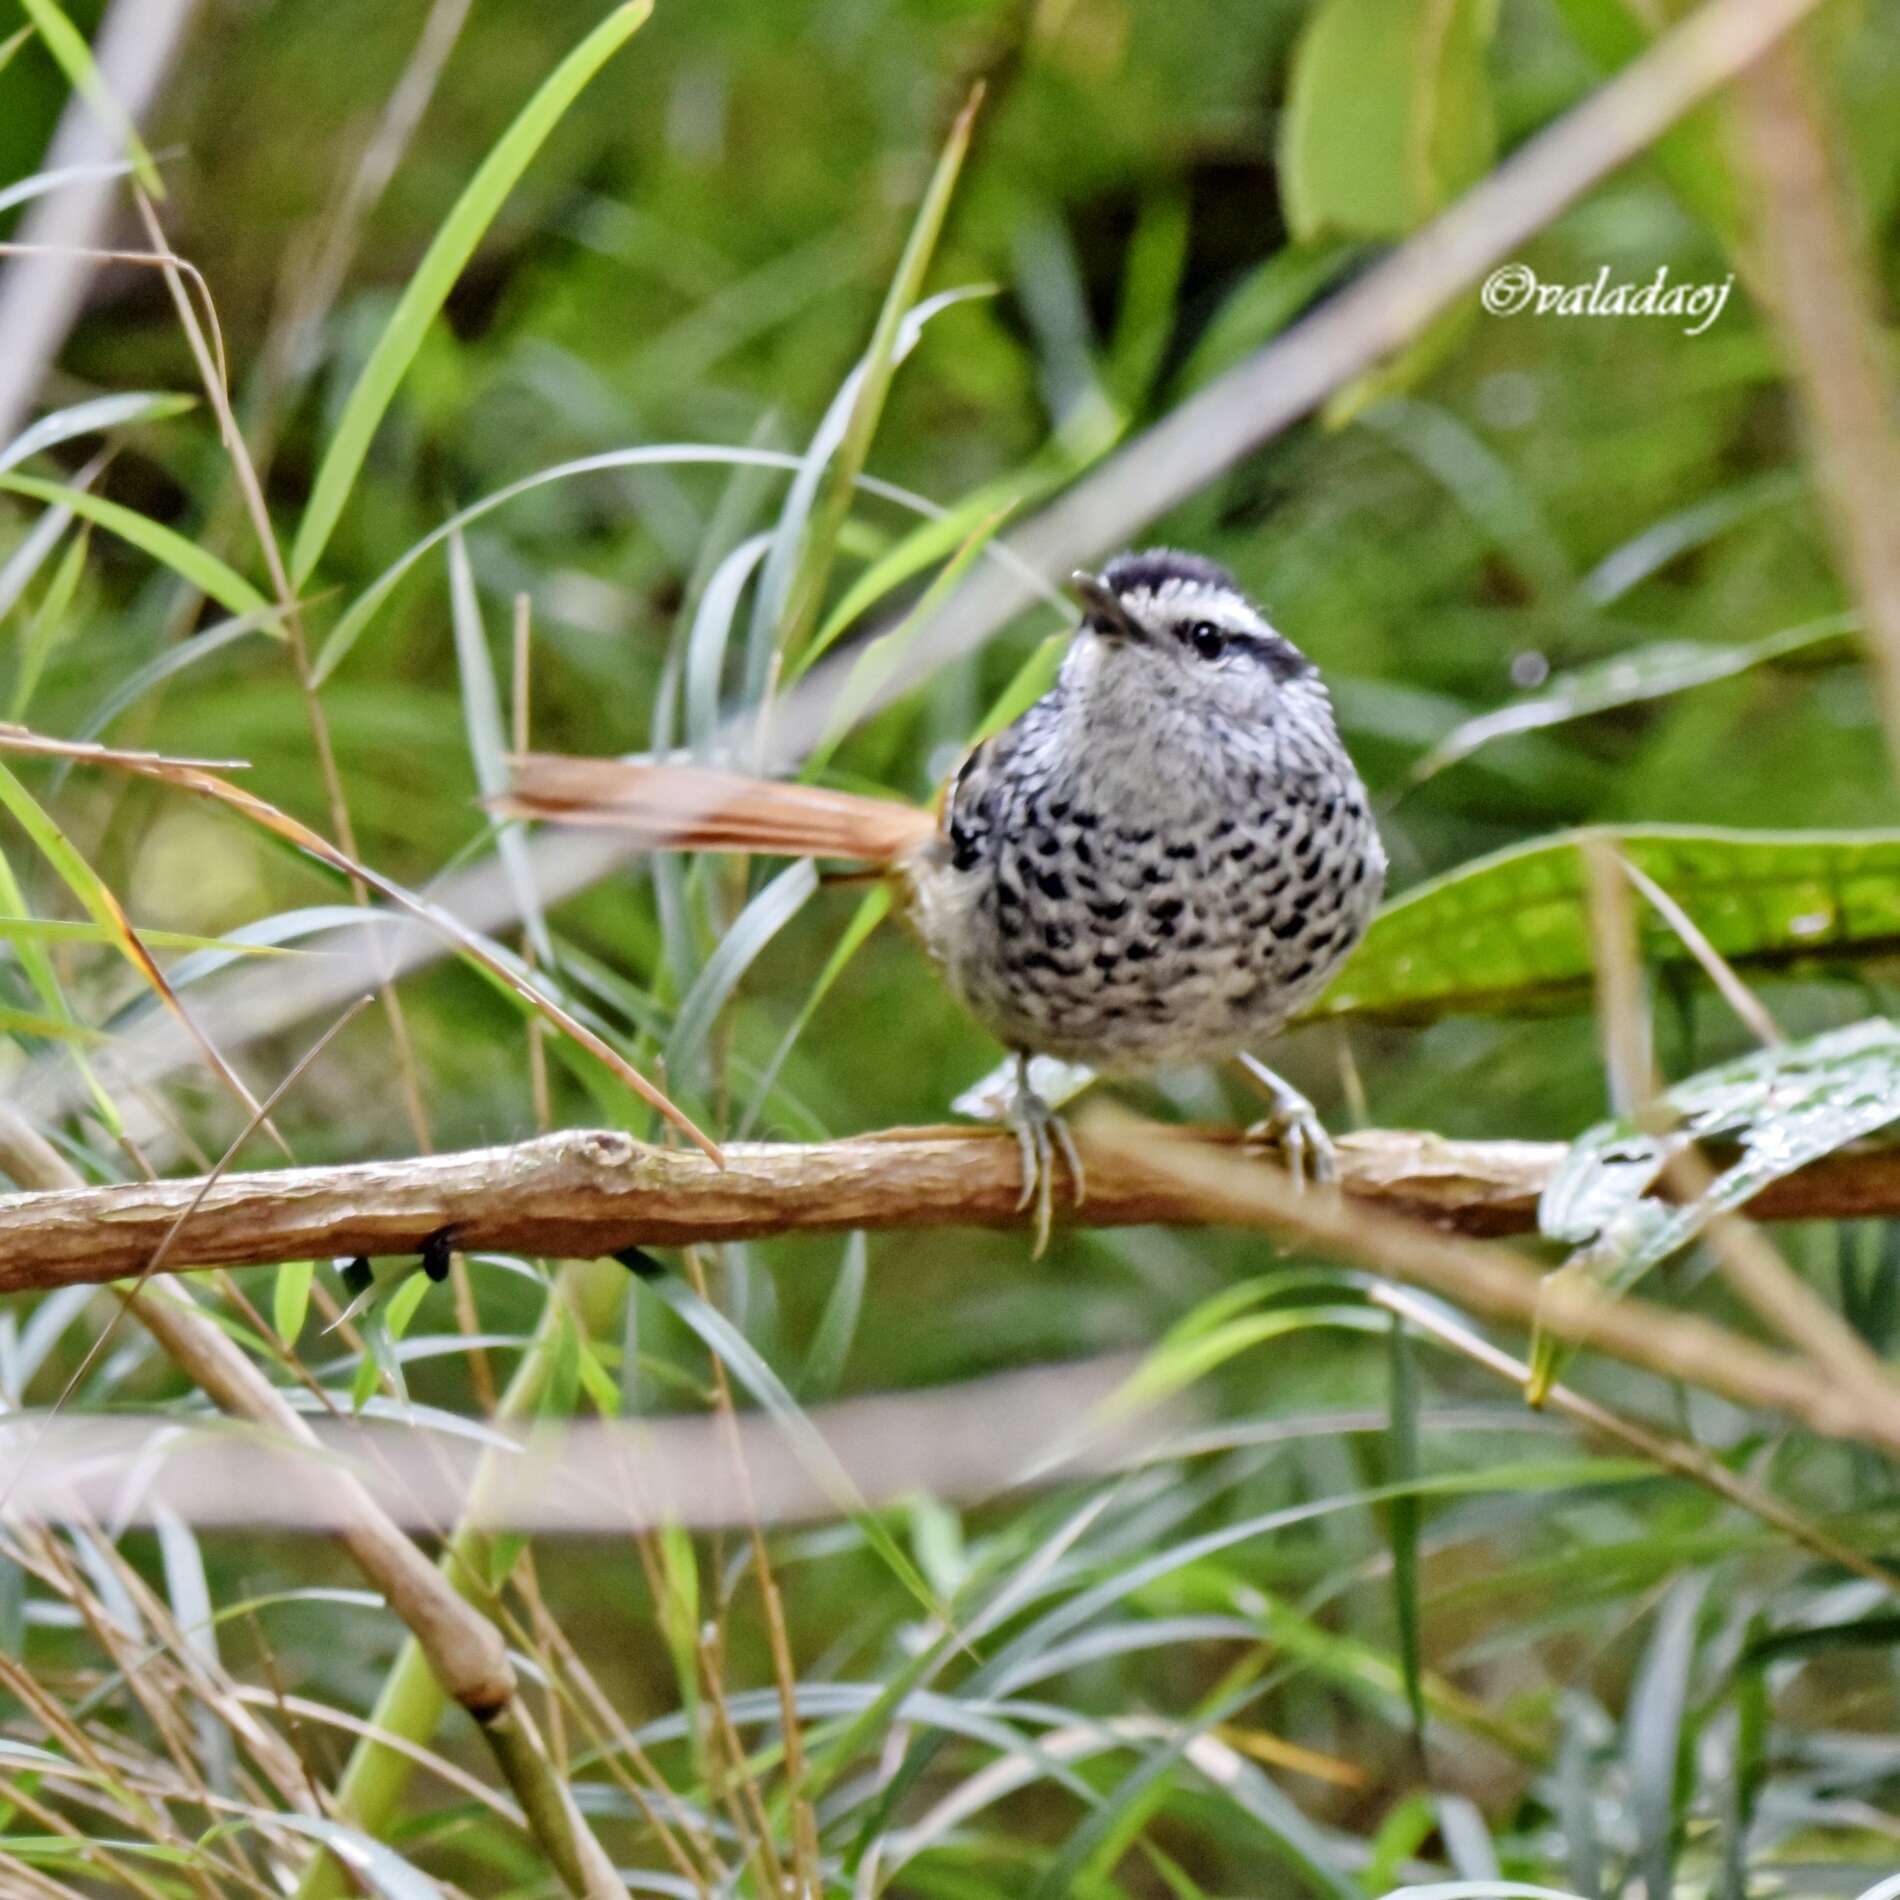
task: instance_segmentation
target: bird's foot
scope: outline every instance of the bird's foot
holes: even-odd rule
[[[1303,1187],[1309,1178],[1322,1186],[1338,1179],[1337,1152],[1313,1104],[1302,1094],[1259,1060],[1244,1054],[1239,1059],[1245,1073],[1273,1105],[1270,1114],[1248,1127],[1243,1138],[1248,1149],[1270,1147],[1278,1153],[1296,1187]]]
[[[1066,1122],[1029,1084],[1026,1059],[1018,1057],[1016,1084],[1007,1119],[1018,1143],[1023,1183],[1017,1209],[1035,1208],[1033,1259],[1045,1254],[1052,1226],[1055,1161],[1058,1151],[1072,1183],[1074,1205],[1081,1206],[1086,1194],[1085,1170]]]

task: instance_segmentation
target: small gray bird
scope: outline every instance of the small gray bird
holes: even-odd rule
[[[1156,550],[1121,555],[1100,574],[1072,577],[1084,615],[1052,691],[971,754],[930,813],[896,803],[688,767],[530,755],[517,760],[505,814],[632,827],[654,845],[856,860],[887,871],[898,885],[905,918],[965,1007],[1017,1057],[1013,1120],[1024,1155],[1024,1205],[1036,1200],[1039,1247],[1050,1224],[1054,1150],[1061,1149],[1079,1203],[1083,1171],[1063,1123],[1029,1087],[1028,1056],[1048,1053],[1113,1077],[1240,1059],[1276,1103],[1270,1126],[1294,1167],[1329,1176],[1332,1152],[1312,1107],[1252,1054],[1320,991],[1363,933],[1381,897],[1386,862],[1361,781],[1339,738],[1326,690],[1314,665],[1267,621],[1224,568],[1190,553]]]

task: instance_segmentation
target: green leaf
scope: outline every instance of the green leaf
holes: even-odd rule
[[[867,1277],[868,1247],[862,1231],[847,1235],[844,1258],[813,1335],[797,1384],[797,1397],[807,1402],[830,1395],[838,1386],[857,1331]]]
[[[306,1319],[315,1267],[314,1261],[294,1261],[281,1264],[276,1271],[273,1289],[273,1327],[285,1346],[292,1346],[300,1335]]]
[[[1612,1292],[1623,1292],[1701,1232],[1716,1215],[1743,1205],[1770,1183],[1900,1118],[1900,1029],[1882,1019],[1872,1019],[1800,1044],[1767,1049],[1700,1074],[1664,1092],[1666,1133],[1648,1133],[1626,1118],[1598,1124],[1575,1142],[1544,1190],[1538,1211],[1544,1234],[1578,1248],[1557,1273],[1580,1276]],[[1693,1143],[1738,1139],[1741,1153],[1694,1203],[1675,1204],[1648,1195],[1670,1159]],[[1540,1331],[1533,1339],[1528,1396],[1539,1403],[1573,1355],[1572,1350]]]
[[[328,1818],[276,1811],[267,1815],[270,1825],[298,1831],[322,1843],[377,1900],[438,1900],[439,1890],[434,1881],[424,1876],[412,1863],[358,1829]]]
[[[451,617],[469,747],[478,787],[486,799],[503,793],[508,783],[507,754],[511,748],[465,541],[458,531],[449,540]],[[553,964],[554,957],[525,840],[519,824],[502,824],[496,832],[496,849],[530,944],[542,968]]]
[[[920,632],[933,623],[940,607],[959,585],[975,560],[1001,527],[1007,511],[1001,509],[979,521],[895,627],[863,643],[851,657],[851,665],[827,712],[825,730],[814,744],[800,771],[807,781],[819,777],[866,708],[871,706],[902,664],[905,653]]]
[[[1694,1238],[1717,1214],[1743,1205],[1769,1184],[1900,1118],[1900,1026],[1876,1017],[1801,1043],[1764,1049],[1681,1082],[1664,1093],[1666,1132],[1647,1132],[1628,1118],[1601,1123],[1576,1140],[1545,1188],[1539,1205],[1539,1226],[1546,1236],[1586,1248],[1572,1263],[1612,1290],[1625,1290],[1651,1268]],[[1725,1140],[1739,1142],[1740,1152],[1698,1200],[1681,1206],[1648,1196],[1670,1160],[1695,1144]]]
[[[1645,1891],[1656,1896],[1671,1893],[1680,1827],[1679,1804],[1687,1723],[1691,1672],[1696,1652],[1698,1619],[1708,1579],[1693,1573],[1673,1586],[1659,1610],[1655,1629],[1636,1674],[1625,1719],[1625,1760]]]
[[[108,1040],[104,1032],[66,1017],[52,1016],[0,1005],[0,1032],[10,1036],[28,1036],[81,1045],[95,1045]]]
[[[69,617],[89,549],[89,533],[83,529],[72,539],[22,640],[19,661],[6,715],[14,724],[23,720],[48,656],[69,630]]]
[[[1288,222],[1297,238],[1309,242],[1330,234],[1377,238],[1401,237],[1431,217],[1489,167],[1496,143],[1485,55],[1495,24],[1496,0],[1323,0],[1302,33],[1294,58],[1280,156]]]
[[[273,611],[263,595],[221,560],[178,533],[126,507],[66,485],[15,474],[0,474],[0,489],[64,507],[129,542],[175,572],[234,615],[268,615]]]
[[[817,869],[809,860],[801,860],[786,867],[751,899],[727,931],[679,1007],[666,1051],[665,1072],[676,1087],[694,1072],[713,1022],[751,965],[818,889]]]
[[[119,932],[96,923],[75,920],[0,916],[0,941],[81,942],[96,944],[118,944]],[[294,956],[301,953],[273,944],[203,937],[187,933],[140,929],[139,936],[148,947],[222,953],[243,956]]]
[[[1858,615],[1837,615],[1787,629],[1743,645],[1681,640],[1660,640],[1555,676],[1534,694],[1460,724],[1412,768],[1412,780],[1419,784],[1498,738],[1547,727],[1688,690],[1812,648],[1845,643],[1860,626]]]
[[[673,1310],[773,1420],[803,1464],[843,1514],[850,1516],[863,1536],[901,1584],[933,1618],[947,1617],[929,1586],[877,1516],[870,1509],[825,1440],[779,1378],[732,1323],[670,1274],[647,1283],[646,1290]]]
[[[292,584],[300,588],[319,562],[388,405],[447,296],[522,173],[582,89],[649,16],[652,0],[625,0],[594,28],[543,82],[477,169],[416,267],[352,389],[317,473],[291,552]]]
[[[1393,1498],[1387,1510],[1387,1527],[1393,1562],[1393,1588],[1400,1662],[1416,1748],[1423,1750],[1426,1727],[1426,1704],[1422,1670],[1419,1564],[1420,1501],[1415,1491],[1407,1491]],[[1415,1353],[1401,1315],[1392,1313],[1389,1328],[1388,1476],[1397,1485],[1414,1485],[1420,1474],[1419,1433],[1419,1381]]]
[[[0,72],[4,69],[33,35],[34,29],[30,23],[17,29],[0,42]]]
[[[70,83],[124,146],[141,187],[154,199],[163,200],[166,194],[154,161],[131,122],[101,76],[87,42],[53,0],[20,0],[21,5]]]
[[[786,573],[787,546],[775,547],[763,581],[764,597],[776,611],[780,649],[796,658],[817,621],[840,532],[850,506],[856,478],[864,466],[902,349],[906,318],[921,320],[928,312],[914,309],[935,251],[968,147],[980,92],[971,98],[954,122],[920,204],[863,359],[848,385],[848,406],[836,449],[827,459],[819,486],[796,544],[796,564]]]
[[[195,407],[193,397],[159,392],[129,392],[90,399],[40,417],[0,450],[0,473],[11,469],[40,451],[85,434],[101,432],[135,422],[164,419]]]
[[[1599,836],[1673,897],[1724,958],[1737,965],[1786,969],[1871,958],[1900,946],[1900,832],[1759,832],[1679,825],[1574,830],[1491,854],[1416,888],[1386,907],[1311,1015],[1419,1022],[1459,1013],[1540,1013],[1568,1008],[1587,997],[1594,973],[1579,842]],[[1639,917],[1643,958],[1657,964],[1684,963],[1691,955],[1667,923],[1645,907]]]
[[[893,896],[891,885],[880,883],[867,892],[774,1052],[761,1071],[748,1106],[738,1128],[736,1138],[745,1140],[762,1114],[784,1064],[822,1002],[855,955],[890,910]]]
[[[347,656],[389,593],[418,561],[452,534],[520,496],[544,486],[595,473],[628,468],[707,465],[741,469],[756,468],[795,472],[802,466],[799,458],[782,451],[751,447],[733,448],[703,443],[668,443],[600,453],[552,465],[503,486],[461,509],[406,550],[359,596],[328,635],[315,664],[315,682],[321,686]],[[916,513],[935,517],[938,508],[912,492],[862,474],[857,486]]]
[[[412,1271],[396,1288],[382,1308],[381,1318],[390,1342],[400,1341],[432,1284],[426,1274],[418,1269]]]

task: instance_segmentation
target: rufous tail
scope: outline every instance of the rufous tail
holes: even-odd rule
[[[626,829],[654,848],[735,850],[776,856],[844,859],[879,866],[895,864],[935,834],[937,823],[930,812],[902,803],[686,765],[655,764],[533,753],[510,758],[511,788],[489,804],[501,816]]]

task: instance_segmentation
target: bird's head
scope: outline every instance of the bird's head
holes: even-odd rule
[[[1120,555],[1097,575],[1078,571],[1070,584],[1083,609],[1082,623],[1062,669],[1065,688],[1122,710],[1139,709],[1143,702],[1247,725],[1265,724],[1327,703],[1313,663],[1271,625],[1226,569],[1200,556],[1158,548]]]

